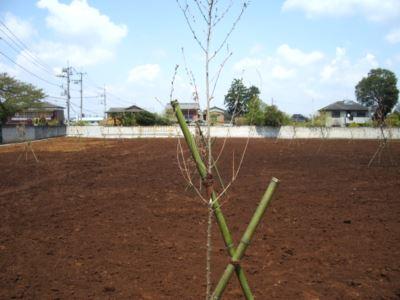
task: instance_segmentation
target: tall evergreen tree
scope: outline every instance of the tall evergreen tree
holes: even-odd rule
[[[397,88],[397,79],[394,73],[385,69],[377,68],[379,69],[373,69],[369,72],[367,77],[365,77],[356,85],[355,90],[357,101],[368,107],[372,107],[375,111],[374,118],[380,122],[383,122],[387,114],[391,112],[391,111],[398,101],[399,91]]]
[[[225,100],[224,102],[228,113],[232,115],[235,114],[235,116],[242,116],[246,115],[248,111],[248,107],[250,100],[254,97],[258,97],[260,93],[259,89],[255,86],[251,86],[248,88],[245,86],[242,79],[233,79],[231,86],[228,91],[227,95],[225,95]]]

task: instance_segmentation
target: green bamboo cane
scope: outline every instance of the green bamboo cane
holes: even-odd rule
[[[228,264],[221,278],[216,287],[212,297],[215,300],[220,299],[225,289],[228,282],[234,271],[239,265],[240,260],[243,256],[247,248],[250,243],[256,229],[262,218],[279,182],[277,178],[272,178],[272,179],[255,212],[233,256],[232,257],[232,262]]]
[[[193,137],[189,130],[184,117],[180,108],[177,100],[171,101],[171,105],[175,112],[177,119],[182,131],[193,158],[196,163],[196,166],[201,177],[204,181],[207,177],[207,170],[201,158],[200,154],[196,145]],[[214,191],[213,190],[211,194],[212,202],[212,207],[219,227],[229,254],[233,258],[235,251],[232,237],[229,230],[224,216],[220,208],[220,206]],[[247,300],[251,300],[254,299],[243,269],[239,266],[235,271],[237,275],[242,289],[245,296]]]

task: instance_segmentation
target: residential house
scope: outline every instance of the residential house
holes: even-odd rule
[[[366,107],[360,104],[350,100],[345,100],[341,101],[338,101],[327,106],[319,110],[321,112],[326,114],[326,126],[331,127],[345,127],[352,123],[362,124],[367,123],[371,121],[371,115],[370,110]]]
[[[200,112],[200,108],[199,104],[195,102],[187,103],[181,103],[180,101],[179,106],[185,119],[187,123],[191,123],[200,120],[201,117]],[[166,110],[171,110],[172,108],[170,104],[168,104],[166,108]]]
[[[303,115],[301,114],[293,114],[291,117],[291,121],[297,123],[303,123],[309,121],[309,119]]]
[[[213,125],[224,124],[225,122],[225,116],[226,112],[225,110],[215,106],[214,106],[210,108],[210,116],[211,122]],[[206,122],[207,120],[207,110],[204,110],[203,113],[203,118]]]
[[[53,125],[63,124],[64,120],[64,107],[56,105],[46,101],[43,101],[36,103],[30,107],[16,113],[11,117],[10,117],[6,123],[7,125],[20,124],[30,125],[39,124],[45,124],[51,122],[53,123]]]
[[[118,120],[122,119],[124,115],[129,114],[134,114],[140,112],[145,111],[145,110],[135,105],[130,106],[125,108],[123,107],[110,107],[108,111],[106,111],[107,117],[107,119],[109,119],[113,120],[114,125],[117,125],[117,120]]]

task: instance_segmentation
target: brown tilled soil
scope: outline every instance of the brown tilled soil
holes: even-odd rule
[[[205,290],[205,252],[207,208],[183,182],[176,159],[176,139],[144,139],[119,141],[52,139],[31,144],[41,162],[36,163],[30,154],[26,162],[24,154],[17,164],[16,159],[23,149],[21,145],[0,147],[0,298],[49,299],[203,299]],[[272,175],[282,180],[275,198],[269,207],[242,262],[257,299],[400,299],[400,142],[392,142],[390,146],[395,167],[386,152],[369,170],[366,165],[379,144],[375,141],[280,141],[255,139],[251,141],[241,170],[222,207],[235,240],[239,240]],[[228,260],[216,224],[213,225],[213,282],[217,281]],[[232,153],[235,149],[236,166],[246,140],[228,140],[219,166],[226,180],[232,173]],[[233,277],[223,299],[243,299],[237,279]]]

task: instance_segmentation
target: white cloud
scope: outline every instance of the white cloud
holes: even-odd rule
[[[160,72],[160,66],[157,64],[144,64],[146,65],[141,65],[137,66],[130,70],[129,74],[128,79],[129,82],[148,81],[152,81],[157,78]]]
[[[246,84],[255,84],[261,88],[261,99],[268,102],[272,97],[277,106],[289,113],[302,113],[307,114],[331,103],[343,99],[354,99],[354,87],[370,70],[380,65],[377,59],[373,53],[367,53],[355,58],[351,58],[344,47],[337,47],[333,54],[325,53],[316,50],[306,51],[282,44],[276,50],[246,57],[234,64],[232,77],[243,76]],[[240,72],[245,69],[245,73]]]
[[[338,47],[336,50],[336,57],[323,67],[323,68],[320,74],[321,81],[331,85],[354,87],[361,78],[367,74],[370,69],[375,68],[379,66],[378,62],[373,54],[368,53],[364,56],[353,62],[347,57],[345,49]]]
[[[400,17],[400,0],[384,0],[386,1],[378,0],[286,0],[282,7],[282,11],[296,10],[300,10],[305,12],[309,18],[324,16],[347,16],[359,14],[364,16],[368,19],[374,21],[383,21]]]
[[[79,45],[73,44],[66,44],[58,42],[44,41],[37,44],[32,47],[33,50],[40,59],[47,62],[47,64],[52,65],[58,66],[59,64],[64,65],[67,59],[71,65],[80,67],[94,65],[100,62],[109,60],[113,57],[113,53],[112,49],[105,48],[99,47],[83,47]],[[18,61],[24,57],[18,56]]]
[[[272,72],[272,77],[278,79],[288,79],[293,77],[295,73],[294,69],[289,69],[284,67],[280,65],[276,65],[278,66],[273,67]]]
[[[119,42],[127,33],[127,27],[124,25],[117,25],[112,22],[111,21],[108,16],[101,14],[100,11],[93,7],[89,6],[86,0],[73,0],[69,5],[58,2],[58,0],[41,0],[37,2],[37,7],[49,10],[49,14],[46,18],[46,22],[48,26],[57,32],[66,36],[70,36],[74,38],[80,37],[91,40],[94,39],[102,44],[114,44]]]
[[[31,22],[20,19],[12,14],[8,12],[5,14],[4,21],[5,25],[21,40],[24,41],[31,38],[31,37],[37,33],[36,31],[30,23]]]
[[[346,50],[344,48],[338,47],[336,49],[336,55],[334,59],[328,64],[324,66],[321,72],[321,79],[325,81],[330,80],[333,76],[338,70],[338,65],[343,65],[348,63],[346,59],[345,58],[346,54]]]
[[[68,60],[77,67],[92,65],[112,59],[114,56],[116,46],[127,34],[127,26],[114,24],[107,15],[102,14],[99,10],[89,5],[86,0],[73,0],[68,4],[64,4],[56,0],[38,0],[37,6],[48,11],[46,22],[47,26],[55,32],[58,37],[56,41],[42,41],[32,47],[40,58],[59,64],[64,64]]]
[[[400,28],[398,28],[391,30],[385,37],[385,38],[389,43],[394,44],[400,43]]]
[[[309,53],[306,53],[298,49],[294,48],[292,48],[286,44],[282,44],[284,45],[279,46],[277,50],[278,55],[291,64],[301,66],[309,65],[321,60],[324,56],[321,52],[317,51],[313,51]]]

